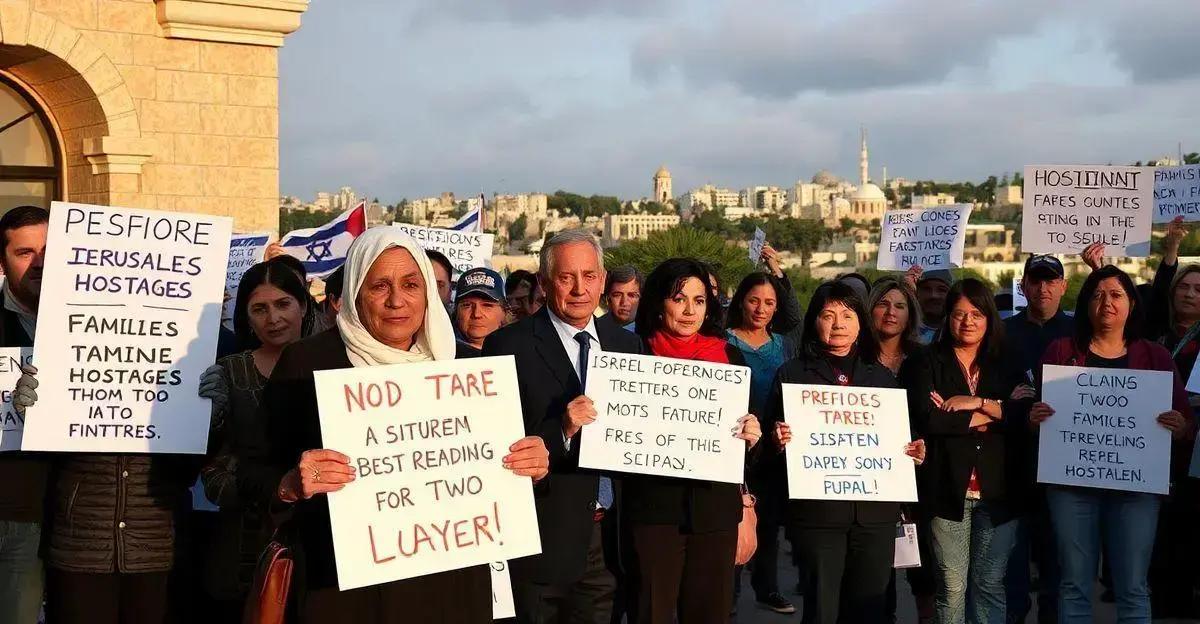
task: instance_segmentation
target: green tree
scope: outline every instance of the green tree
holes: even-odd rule
[[[335,217],[334,213],[326,211],[296,210],[288,211],[281,208],[279,212],[279,231],[281,235],[296,230],[318,227],[330,221]]]
[[[525,214],[521,214],[513,222],[508,225],[507,229],[508,239],[514,242],[524,240],[526,233],[528,219]]]
[[[665,260],[677,257],[697,258],[711,266],[723,285],[733,287],[748,273],[755,269],[750,262],[745,249],[731,244],[715,233],[688,227],[676,227],[667,230],[653,233],[645,240],[629,241],[606,251],[606,266],[632,265],[647,274]]]
[[[1200,164],[1200,153],[1193,152],[1184,155],[1183,160],[1183,164]]]

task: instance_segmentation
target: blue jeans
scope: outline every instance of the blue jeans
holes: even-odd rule
[[[1098,571],[1102,540],[1112,576],[1119,624],[1149,623],[1151,619],[1151,605],[1147,577],[1155,539],[1160,501],[1157,495],[1122,491],[1054,486],[1047,489],[1047,496],[1057,541],[1061,574],[1059,604],[1059,619],[1062,624],[1089,623],[1093,621],[1091,597]]]
[[[1053,530],[1045,503],[1044,491],[1038,490],[1035,508],[1018,520],[1018,534],[1015,547],[1010,557],[1005,583],[1007,590],[1006,621],[1010,624],[1024,623],[1032,607],[1030,596],[1031,588],[1030,561],[1037,566],[1040,577],[1037,602],[1038,610],[1037,621],[1041,624],[1057,623],[1059,572]]]
[[[41,525],[37,523],[0,521],[0,624],[36,624],[42,604],[44,577],[43,563],[39,556]]]
[[[994,511],[987,501],[965,499],[964,504],[964,518],[959,522],[936,517],[931,520],[931,535],[937,582],[935,594],[936,622],[940,624],[1005,624],[1006,593],[1004,583],[1009,557],[1016,541],[1018,521],[1014,520],[996,524],[994,520]]]

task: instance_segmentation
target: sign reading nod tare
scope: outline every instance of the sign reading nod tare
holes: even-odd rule
[[[792,429],[792,441],[785,447],[790,499],[822,500],[912,502],[917,500],[914,461],[905,452],[906,445],[911,441],[906,392],[902,389],[790,384],[782,384],[785,419]]]
[[[582,430],[579,466],[585,468],[732,483],[742,483],[746,444],[736,436],[739,419],[747,413],[749,398],[750,369],[742,366],[642,355],[604,352],[591,354],[588,366],[586,395],[593,400],[598,418]]]

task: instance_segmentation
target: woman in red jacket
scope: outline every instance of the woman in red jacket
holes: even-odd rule
[[[1061,574],[1058,618],[1064,624],[1088,623],[1093,619],[1091,600],[1102,542],[1112,574],[1117,602],[1118,622],[1150,622],[1151,611],[1147,576],[1155,535],[1161,497],[1145,493],[1057,485],[1047,488],[1047,499],[1056,536]],[[1078,297],[1075,337],[1061,338],[1050,345],[1041,362],[1046,364],[1175,372],[1172,409],[1157,416],[1157,422],[1170,431],[1176,443],[1192,436],[1193,422],[1187,396],[1167,349],[1140,337],[1144,312],[1131,278],[1111,264],[1092,273],[1085,282]],[[1053,408],[1040,401],[1031,407],[1030,422],[1036,426],[1055,414]]]

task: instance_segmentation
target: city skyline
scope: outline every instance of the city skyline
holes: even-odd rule
[[[460,195],[566,190],[633,198],[651,195],[653,172],[664,163],[673,174],[675,195],[707,183],[734,188],[766,184],[784,186],[824,169],[856,181],[859,124],[871,130],[872,180],[879,184],[884,166],[894,178],[978,181],[1039,162],[1130,162],[1188,151],[1193,102],[1200,96],[1200,67],[1188,60],[1190,33],[1200,26],[1200,4],[1159,0],[1132,6],[1113,0],[1090,3],[1088,12],[1072,11],[1070,2],[954,2],[947,0],[882,0],[835,6],[817,2],[743,2],[503,0],[483,6],[464,1],[335,3],[317,0],[306,15],[305,26],[281,51],[281,193],[305,197],[347,184],[388,202],[452,191]]]

